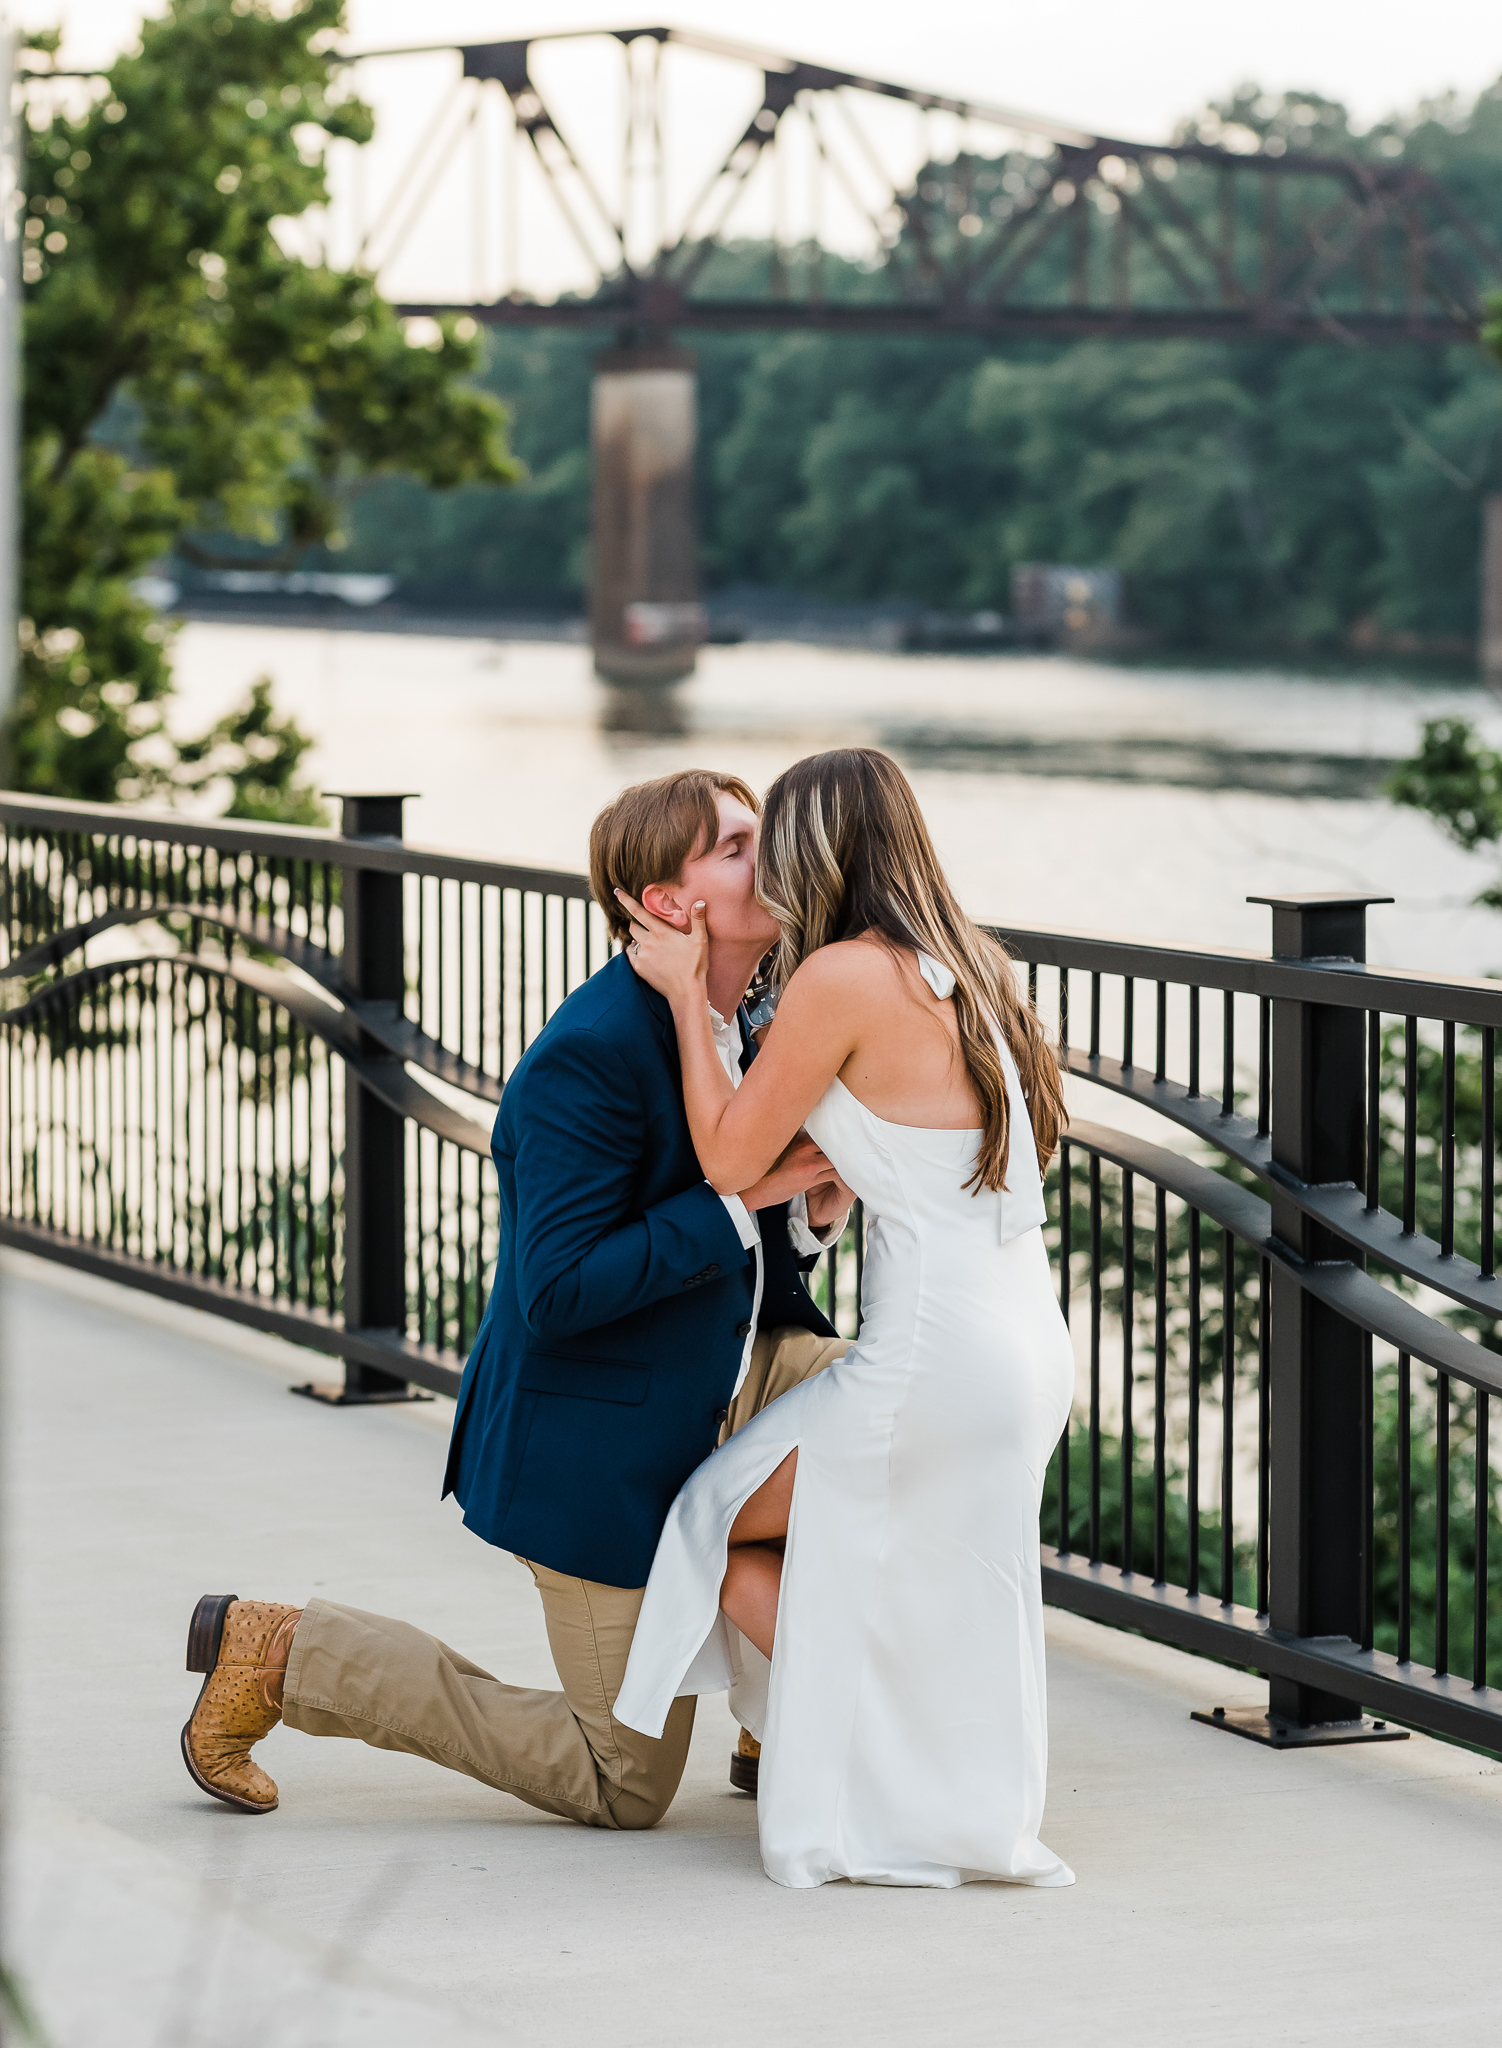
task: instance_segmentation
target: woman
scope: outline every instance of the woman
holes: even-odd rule
[[[655,1557],[616,1718],[657,1735],[675,1695],[731,1687],[733,1708],[763,1743],[758,1811],[763,1863],[775,1881],[803,1888],[834,1879],[944,1887],[984,1878],[1063,1886],[1073,1873],[1039,1841],[1047,1769],[1038,1517],[1045,1464],[1068,1416],[1074,1366],[1043,1243],[1041,1171],[1064,1122],[1059,1067],[1001,952],[960,910],[941,870],[915,797],[897,765],[875,750],[850,748],[800,761],[767,791],[756,890],[781,928],[774,973],[780,1003],[760,1056],[734,1090],[716,1053],[707,1010],[703,914],[682,934],[632,903],[632,964],[673,1006],[689,1125],[705,1175],[724,1194],[752,1184],[804,1125],[864,1204],[869,1225],[859,1342],[838,1362],[769,1406],[693,1474],[674,1505]]]

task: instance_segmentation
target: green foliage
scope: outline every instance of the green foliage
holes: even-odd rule
[[[307,815],[308,792],[276,783],[306,745],[257,698],[187,751],[184,776],[162,725],[171,682],[167,634],[130,584],[174,547],[203,560],[200,533],[223,531],[273,545],[287,562],[312,546],[340,547],[351,494],[369,478],[401,472],[435,490],[514,481],[502,407],[470,384],[479,345],[446,322],[435,348],[415,347],[367,277],[304,264],[283,254],[272,227],[325,200],[324,149],[329,137],[367,138],[371,115],[343,90],[328,51],[343,22],[342,0],[175,0],[108,73],[107,90],[79,117],[36,118],[26,131],[24,257],[26,371],[22,473],[24,548],[19,698],[11,735],[15,777],[24,788],[101,800],[188,789],[211,751],[229,774],[241,815]]]
[[[1502,838],[1502,755],[1482,744],[1468,720],[1450,717],[1425,722],[1418,754],[1398,767],[1385,787],[1395,803],[1422,811],[1433,818],[1453,841],[1469,852]],[[1480,891],[1474,901],[1487,907],[1502,909],[1501,879]]]
[[[1437,820],[1456,843],[1468,851],[1502,837],[1502,756],[1480,743],[1469,720],[1452,717],[1426,721],[1418,755],[1400,765],[1387,784],[1387,792],[1396,803],[1423,811]]]
[[[271,700],[272,680],[264,675],[253,684],[246,703],[225,716],[200,739],[178,745],[178,787],[196,794],[222,780],[228,783],[231,795],[223,815],[258,821],[318,826],[326,820],[315,790],[298,776],[299,763],[313,743],[290,718],[276,715]]]

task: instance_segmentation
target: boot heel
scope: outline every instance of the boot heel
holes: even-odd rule
[[[191,1620],[188,1640],[186,1668],[189,1672],[212,1673],[218,1660],[225,1620],[229,1607],[240,1597],[236,1595],[206,1596],[198,1601]]]

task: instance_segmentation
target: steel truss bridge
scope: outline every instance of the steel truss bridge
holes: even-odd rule
[[[362,54],[349,58],[354,89],[376,88],[382,59],[432,57],[436,90],[427,124],[374,207],[363,174],[341,179],[323,231],[325,253],[370,268],[404,314],[462,313],[491,324],[613,323],[628,343],[680,329],[812,328],[853,332],[1068,338],[1090,335],[1446,344],[1473,338],[1487,295],[1502,290],[1502,248],[1434,176],[1393,156],[1335,158],[1261,148],[1248,130],[1231,138],[1245,147],[1131,143],[998,106],[924,91],[661,25]]]

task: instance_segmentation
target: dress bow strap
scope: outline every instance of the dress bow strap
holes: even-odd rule
[[[919,969],[922,976],[940,1000],[946,1000],[953,995],[957,978],[949,968],[920,950],[917,955]]]

